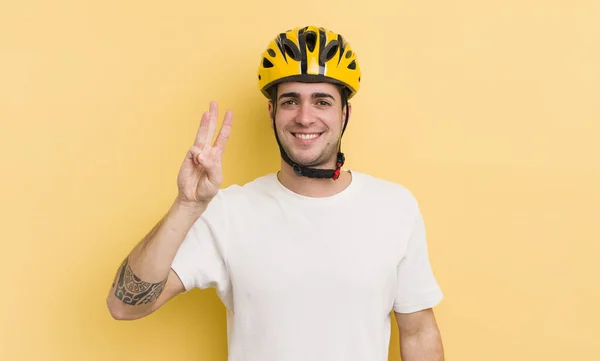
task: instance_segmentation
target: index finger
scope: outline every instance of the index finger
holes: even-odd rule
[[[228,110],[225,115],[223,123],[213,147],[219,149],[222,153],[228,140],[230,135],[233,119],[233,114],[231,110]]]

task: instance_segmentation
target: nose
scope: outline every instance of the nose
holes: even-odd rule
[[[314,117],[312,113],[311,107],[309,103],[301,103],[299,107],[297,109],[297,113],[295,119],[296,123],[300,124],[306,127],[309,126],[315,122]]]

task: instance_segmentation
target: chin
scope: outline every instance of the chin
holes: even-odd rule
[[[327,148],[324,149],[315,143],[312,147],[306,147],[306,148],[291,146],[293,147],[283,146],[286,152],[294,162],[304,166],[316,168],[321,167],[325,167],[333,158],[334,160],[338,152]]]
[[[314,154],[310,154],[307,152],[292,152],[291,157],[294,161],[302,165],[315,168],[324,167],[327,165],[329,157],[323,157],[323,153]]]
[[[304,156],[300,156],[296,155],[291,157],[293,161],[294,161],[302,165],[312,167],[318,166],[323,162],[320,162],[318,157],[310,156],[312,157]]]

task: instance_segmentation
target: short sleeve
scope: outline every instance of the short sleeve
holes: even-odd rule
[[[430,264],[427,245],[425,228],[422,216],[418,207],[417,207],[414,221],[405,254],[398,267],[397,272],[397,288],[393,308],[395,312],[402,313],[411,313],[436,306],[443,298],[442,292],[436,280]]]
[[[222,195],[220,192],[209,204],[206,210],[190,229],[177,252],[171,267],[181,280],[187,292],[194,288],[202,289],[215,288],[220,298],[226,305],[230,295],[230,284],[226,261],[226,249],[227,227],[226,223],[227,218]]]

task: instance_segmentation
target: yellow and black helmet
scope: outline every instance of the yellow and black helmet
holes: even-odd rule
[[[262,55],[258,71],[258,84],[261,91],[266,97],[270,98],[270,87],[284,81],[329,82],[345,86],[348,90],[348,99],[355,95],[359,89],[361,73],[355,55],[350,46],[341,35],[320,27],[312,26],[294,28],[279,34],[269,45]]]

